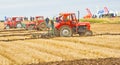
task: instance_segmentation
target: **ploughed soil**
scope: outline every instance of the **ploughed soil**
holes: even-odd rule
[[[120,58],[100,58],[98,59],[83,59],[70,61],[59,61],[53,62],[43,63],[33,64],[29,64],[32,65],[120,65]]]

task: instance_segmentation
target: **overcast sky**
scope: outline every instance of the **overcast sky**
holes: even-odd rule
[[[51,17],[56,16],[61,12],[73,12],[77,13],[78,9],[79,10],[81,14],[81,18],[82,17],[86,14],[87,14],[86,10],[84,9],[89,8],[93,14],[94,13],[98,10],[96,9],[103,9],[105,5],[107,7],[108,7],[109,10],[118,11],[120,11],[120,0],[0,0],[0,18],[4,18],[4,16],[29,16],[27,17],[31,16],[42,15],[46,17]]]

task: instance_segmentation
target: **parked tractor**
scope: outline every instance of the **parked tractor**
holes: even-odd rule
[[[33,18],[35,19],[34,20],[29,22],[29,23],[26,24],[26,29],[29,30],[42,30],[42,31],[47,29],[46,22],[45,24],[44,17],[42,16],[37,16]]]
[[[76,17],[75,13],[60,13],[59,17],[57,17],[57,23],[54,23],[52,19],[51,24],[51,28],[50,33],[48,30],[48,33],[44,34],[41,35],[42,38],[46,37],[44,38],[48,37],[49,38],[50,37],[56,36],[60,37],[58,36],[63,37],[70,37],[74,35],[75,34],[79,34],[81,36],[91,36],[93,34],[91,30],[90,29],[90,23],[88,22],[79,22]],[[34,36],[35,38],[35,35]]]
[[[22,22],[21,24],[22,20],[22,17],[14,17],[10,18],[7,18],[7,19],[4,24],[5,25],[4,29],[17,28],[22,28]]]

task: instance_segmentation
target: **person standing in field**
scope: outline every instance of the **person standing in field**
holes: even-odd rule
[[[49,28],[48,23],[49,25],[49,20],[48,16],[45,20],[47,28],[48,26]]]
[[[59,18],[57,16],[56,18],[56,22],[58,23],[59,22]]]
[[[30,21],[32,21],[32,17],[30,17]]]

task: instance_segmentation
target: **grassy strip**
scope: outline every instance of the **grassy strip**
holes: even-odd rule
[[[81,22],[85,22],[96,23],[120,23],[120,18],[91,18],[89,19],[80,19]]]

